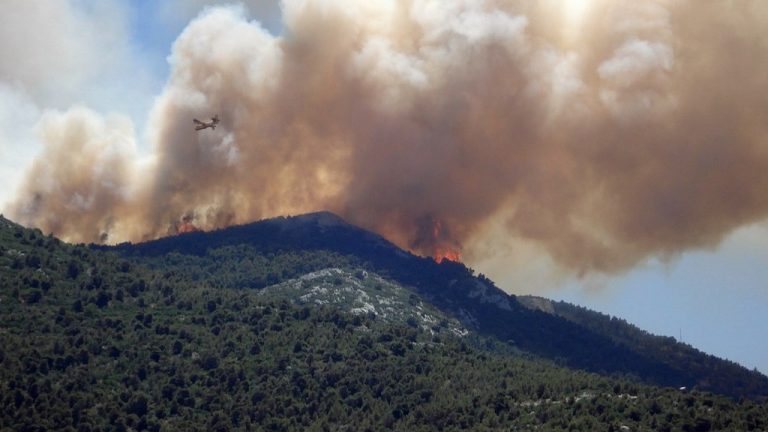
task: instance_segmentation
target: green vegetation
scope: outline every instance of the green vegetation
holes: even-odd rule
[[[265,259],[244,252],[227,276],[210,271],[192,256],[177,255],[157,256],[152,267],[112,253],[66,243],[0,219],[0,430],[277,430],[532,430],[637,430],[759,430],[768,428],[768,405],[704,393],[665,389],[563,368],[544,360],[485,349],[501,343],[492,338],[457,336],[458,322],[427,306],[421,297],[404,296],[401,284],[355,267],[355,258],[316,250],[303,255],[274,253]],[[324,274],[320,286],[331,292],[354,286],[353,277],[366,293],[392,293],[400,308],[422,306],[438,324],[387,318],[372,311],[353,313],[340,309],[345,303],[316,304],[317,297],[299,305],[287,300],[304,273],[326,268],[345,269]],[[228,286],[233,281],[273,272],[284,286],[259,290]],[[252,276],[237,280],[240,269]],[[226,267],[236,254],[220,261]]]
[[[735,387],[733,383],[734,377],[738,377],[738,386],[743,394],[765,396],[764,378],[758,371],[748,371],[739,364],[704,353],[691,346],[680,342],[671,337],[653,335],[619,318],[606,315],[564,302],[555,302],[539,297],[525,296],[518,299],[529,307],[551,313],[608,338],[617,344],[630,347],[648,353],[650,357],[662,364],[670,365],[683,364],[692,376],[706,376],[706,386],[710,389],[727,393],[727,389]]]
[[[346,273],[362,271],[382,277],[406,289],[449,317],[460,320],[465,328],[501,341],[497,348],[513,344],[515,350],[526,352],[571,368],[594,372],[604,375],[628,376],[646,383],[676,388],[684,387],[713,392],[733,397],[764,398],[768,393],[768,377],[735,364],[706,354],[685,345],[652,337],[616,338],[621,328],[610,329],[612,322],[573,319],[573,314],[560,314],[526,305],[526,298],[507,295],[496,287],[492,281],[461,264],[445,260],[439,264],[430,259],[409,254],[377,235],[348,224],[331,213],[322,212],[286,218],[281,217],[207,233],[198,232],[134,245],[128,244],[98,249],[115,251],[133,263],[163,272],[173,271],[189,280],[212,287],[238,289],[273,287],[282,285],[310,273],[336,267]]]

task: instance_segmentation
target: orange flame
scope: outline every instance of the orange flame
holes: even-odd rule
[[[181,234],[200,231],[200,229],[190,222],[182,222],[184,223],[180,224],[177,230],[177,234]]]
[[[461,254],[458,246],[451,241],[449,239],[441,221],[436,219],[433,222],[432,232],[434,243],[432,257],[438,264],[447,259],[454,262],[459,262],[461,258]]]
[[[182,219],[180,224],[177,225],[176,230],[176,234],[181,234],[202,231],[192,223],[193,216],[189,215],[185,215]]]
[[[436,246],[433,256],[433,258],[437,263],[441,263],[443,260],[447,260],[455,262],[459,262],[461,258],[461,255],[459,251],[447,248]]]

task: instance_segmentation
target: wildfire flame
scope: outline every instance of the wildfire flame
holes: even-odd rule
[[[188,215],[187,215],[182,218],[181,223],[177,226],[176,233],[181,234],[202,231],[192,223],[193,217]]]
[[[443,260],[447,260],[455,262],[459,262],[461,258],[461,255],[459,251],[448,248],[444,248],[440,246],[436,246],[434,251],[433,258],[437,263],[441,263]]]
[[[190,222],[183,222],[178,228],[177,233],[180,234],[194,232],[200,231],[200,229]]]
[[[432,257],[437,263],[441,263],[443,260],[447,260],[455,262],[459,262],[461,258],[460,249],[450,237],[441,220],[437,219],[433,219],[432,230],[433,250]]]

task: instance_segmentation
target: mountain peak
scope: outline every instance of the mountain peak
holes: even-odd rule
[[[299,215],[284,217],[279,217],[265,220],[265,222],[279,224],[284,229],[292,229],[307,226],[327,227],[342,226],[352,226],[339,216],[329,211],[318,211]]]

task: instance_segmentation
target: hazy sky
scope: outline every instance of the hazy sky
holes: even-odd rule
[[[704,3],[692,0],[391,1],[288,0],[283,12],[277,2],[139,1],[17,0],[5,5],[0,27],[0,209],[10,216],[75,241],[134,240],[165,235],[185,216],[206,229],[286,213],[328,209],[426,255],[460,248],[467,263],[513,293],[532,293],[576,303],[623,318],[651,332],[673,336],[707,352],[768,372],[768,265],[768,198],[768,103],[762,95],[768,66],[767,7],[758,1]],[[223,126],[202,138],[191,129],[191,117],[221,113]]]

